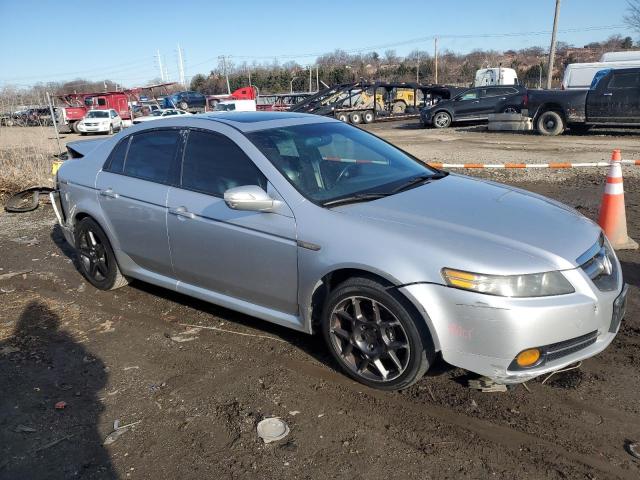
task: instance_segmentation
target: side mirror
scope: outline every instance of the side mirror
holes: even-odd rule
[[[231,188],[224,192],[224,199],[229,208],[237,210],[264,212],[273,212],[279,207],[281,202],[272,198],[269,194],[260,187],[256,185],[249,185]]]

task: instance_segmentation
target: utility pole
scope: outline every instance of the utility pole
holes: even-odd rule
[[[561,0],[556,0],[554,19],[553,26],[551,42],[549,56],[546,88],[551,90],[552,84],[553,70],[555,53],[556,49],[556,40],[558,19],[559,17]]]
[[[313,91],[312,90],[312,67],[313,66],[309,65],[309,92]]]
[[[183,87],[186,88],[185,82],[185,78],[184,65],[182,51],[180,46],[178,43],[178,65],[180,82]]]
[[[226,58],[228,58],[224,55],[223,55],[218,57],[218,58],[222,60],[223,64],[223,72],[225,76],[227,87],[228,92],[229,96],[231,94],[229,81],[227,69]]]
[[[316,65],[316,91],[319,92],[319,67],[320,66]]]
[[[419,71],[420,61],[418,58],[416,66],[416,83],[419,83]]]
[[[156,56],[158,61],[158,64],[160,72],[160,77],[162,82],[166,81],[165,80],[165,77],[163,68],[162,61],[159,49],[158,48]]]
[[[434,39],[434,50],[435,70],[435,84],[438,84],[438,39],[436,36]]]

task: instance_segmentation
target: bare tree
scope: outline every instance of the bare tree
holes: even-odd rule
[[[631,28],[637,32],[640,32],[640,0],[627,0],[627,13],[624,17],[624,22]]]

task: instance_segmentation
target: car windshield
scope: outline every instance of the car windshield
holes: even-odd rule
[[[217,111],[232,111],[236,109],[236,105],[232,103],[228,104],[219,103],[215,106],[214,110]]]
[[[109,118],[109,112],[107,111],[99,111],[95,110],[87,113],[87,118]]]
[[[323,205],[345,203],[351,199],[363,200],[392,194],[402,189],[442,176],[441,172],[432,169],[400,150],[371,134],[345,124],[331,122],[270,129],[247,133],[247,137],[293,185],[299,192],[312,201]]]
[[[156,110],[151,113],[151,116],[162,116],[164,112],[160,110]]]

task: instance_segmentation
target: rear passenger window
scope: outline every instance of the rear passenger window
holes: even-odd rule
[[[128,151],[124,168],[124,174],[135,177],[159,183],[168,183],[172,164],[177,150],[180,139],[180,132],[177,130],[156,130],[133,135]]]
[[[126,154],[129,143],[130,137],[126,137],[120,141],[112,151],[105,165],[104,170],[115,173],[122,173]]]
[[[216,196],[222,196],[226,190],[234,187],[248,185],[257,185],[266,190],[267,184],[266,178],[255,165],[235,143],[224,135],[193,130],[189,134],[183,160],[181,186],[185,188]]]
[[[638,84],[638,74],[634,73],[626,73],[622,74],[615,74],[609,83],[608,88],[613,89],[620,89],[635,88]]]

